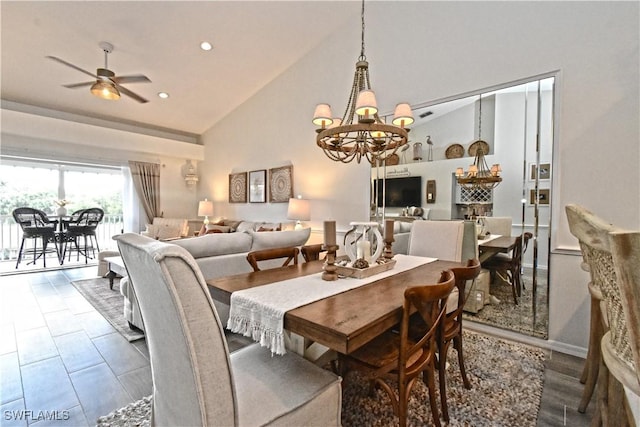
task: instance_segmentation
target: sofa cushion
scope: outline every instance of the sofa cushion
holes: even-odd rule
[[[252,241],[251,236],[245,233],[215,233],[202,236],[174,241],[173,243],[186,249],[194,258],[198,258],[237,253],[247,252],[250,250]]]
[[[284,231],[268,233],[252,231],[247,232],[252,238],[251,251],[273,248],[284,247],[300,246],[306,243],[310,236],[311,229],[309,228],[298,230]]]
[[[230,226],[231,230],[232,231],[237,231],[237,228],[242,221],[240,220],[226,219],[222,219],[218,225]]]
[[[252,231],[256,231],[262,224],[262,222],[244,221],[242,221],[236,228],[236,232],[242,233],[243,232]]]

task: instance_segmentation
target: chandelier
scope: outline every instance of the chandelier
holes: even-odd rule
[[[465,173],[462,167],[457,168],[455,173],[458,184],[464,187],[472,189],[482,189],[491,190],[497,186],[503,180],[500,176],[501,168],[499,164],[493,164],[490,169],[485,159],[484,147],[488,147],[487,143],[481,139],[482,103],[481,94],[479,99],[478,140],[474,142],[477,147],[473,164],[469,168]]]
[[[332,117],[330,104],[320,104],[316,106],[313,119],[313,124],[318,125],[316,143],[331,160],[348,163],[355,159],[358,164],[364,156],[371,164],[384,161],[408,142],[408,129],[404,128],[414,122],[410,105],[402,102],[396,106],[391,125],[387,124],[379,117],[375,94],[371,87],[369,76],[369,65],[366,59],[364,37],[365,28],[364,15],[364,0],[362,4],[361,19],[362,30],[361,35],[361,51],[357,61],[352,88],[345,111],[341,119]]]

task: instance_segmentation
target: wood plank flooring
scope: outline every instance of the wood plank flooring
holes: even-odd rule
[[[96,266],[81,268],[0,276],[0,426],[94,426],[96,418],[150,393],[152,389],[147,349],[143,339],[129,344],[75,289],[69,281],[95,277]],[[578,382],[582,367],[583,359],[549,351],[546,363],[544,387],[537,426],[588,426],[593,413],[594,401],[590,404],[586,414],[579,414],[576,409],[584,386]],[[56,420],[36,419],[37,411],[59,411]],[[242,340],[230,339],[231,350],[243,345]]]

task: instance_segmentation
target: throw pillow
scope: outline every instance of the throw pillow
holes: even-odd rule
[[[231,232],[231,227],[222,225],[208,224],[206,227],[206,231],[207,233],[211,231],[211,230],[215,230],[222,233],[227,233]]]
[[[160,228],[156,225],[150,224],[146,224],[146,228],[145,233],[148,237],[155,239],[157,239],[159,230],[157,229]]]
[[[275,230],[272,228],[266,228],[262,226],[260,227],[259,227],[257,231],[260,232],[270,232]]]
[[[212,234],[217,233],[221,233],[223,232],[218,229],[207,229],[205,234]]]
[[[236,232],[239,225],[242,221],[238,220],[224,219],[220,225],[228,226],[230,227],[232,232]]]
[[[270,229],[270,231],[281,231],[281,223],[264,223],[260,225],[262,226],[261,227],[266,229]]]
[[[253,242],[251,246],[251,250],[257,250],[284,247],[300,246],[306,243],[310,236],[311,231],[310,227],[305,229],[288,231],[283,231],[275,233],[262,233],[251,231],[248,232],[252,237]]]
[[[178,226],[172,226],[166,225],[168,226],[162,226],[158,227],[158,230],[156,238],[160,240],[174,238],[179,238],[182,231],[182,227]]]

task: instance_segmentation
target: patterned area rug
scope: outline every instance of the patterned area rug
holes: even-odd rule
[[[544,352],[538,349],[471,332],[465,331],[464,336],[465,363],[472,389],[467,390],[463,387],[454,350],[449,354],[450,365],[447,370],[447,388],[450,418],[450,426],[535,426],[542,393],[544,373]],[[352,372],[343,391],[342,426],[396,426],[397,421],[386,394],[378,388],[373,396],[368,395],[368,382]],[[149,426],[151,398],[144,398],[97,420],[97,425],[102,427],[113,426]],[[420,379],[413,388],[409,405],[408,426],[424,426],[433,424],[427,398],[427,390]]]
[[[488,304],[476,314],[464,312],[464,318],[470,320],[544,339],[548,338],[548,292],[546,272],[540,270],[537,279],[536,310],[535,320],[533,314],[533,300],[531,270],[526,269],[523,278],[525,288],[522,292],[518,305],[514,304],[511,286],[505,283],[498,282],[491,284],[491,294],[500,300],[498,305]]]
[[[70,282],[112,326],[130,342],[144,338],[144,334],[130,329],[123,313],[124,299],[120,292],[119,279],[114,280],[113,290],[109,288],[109,279],[99,277],[95,278]]]

